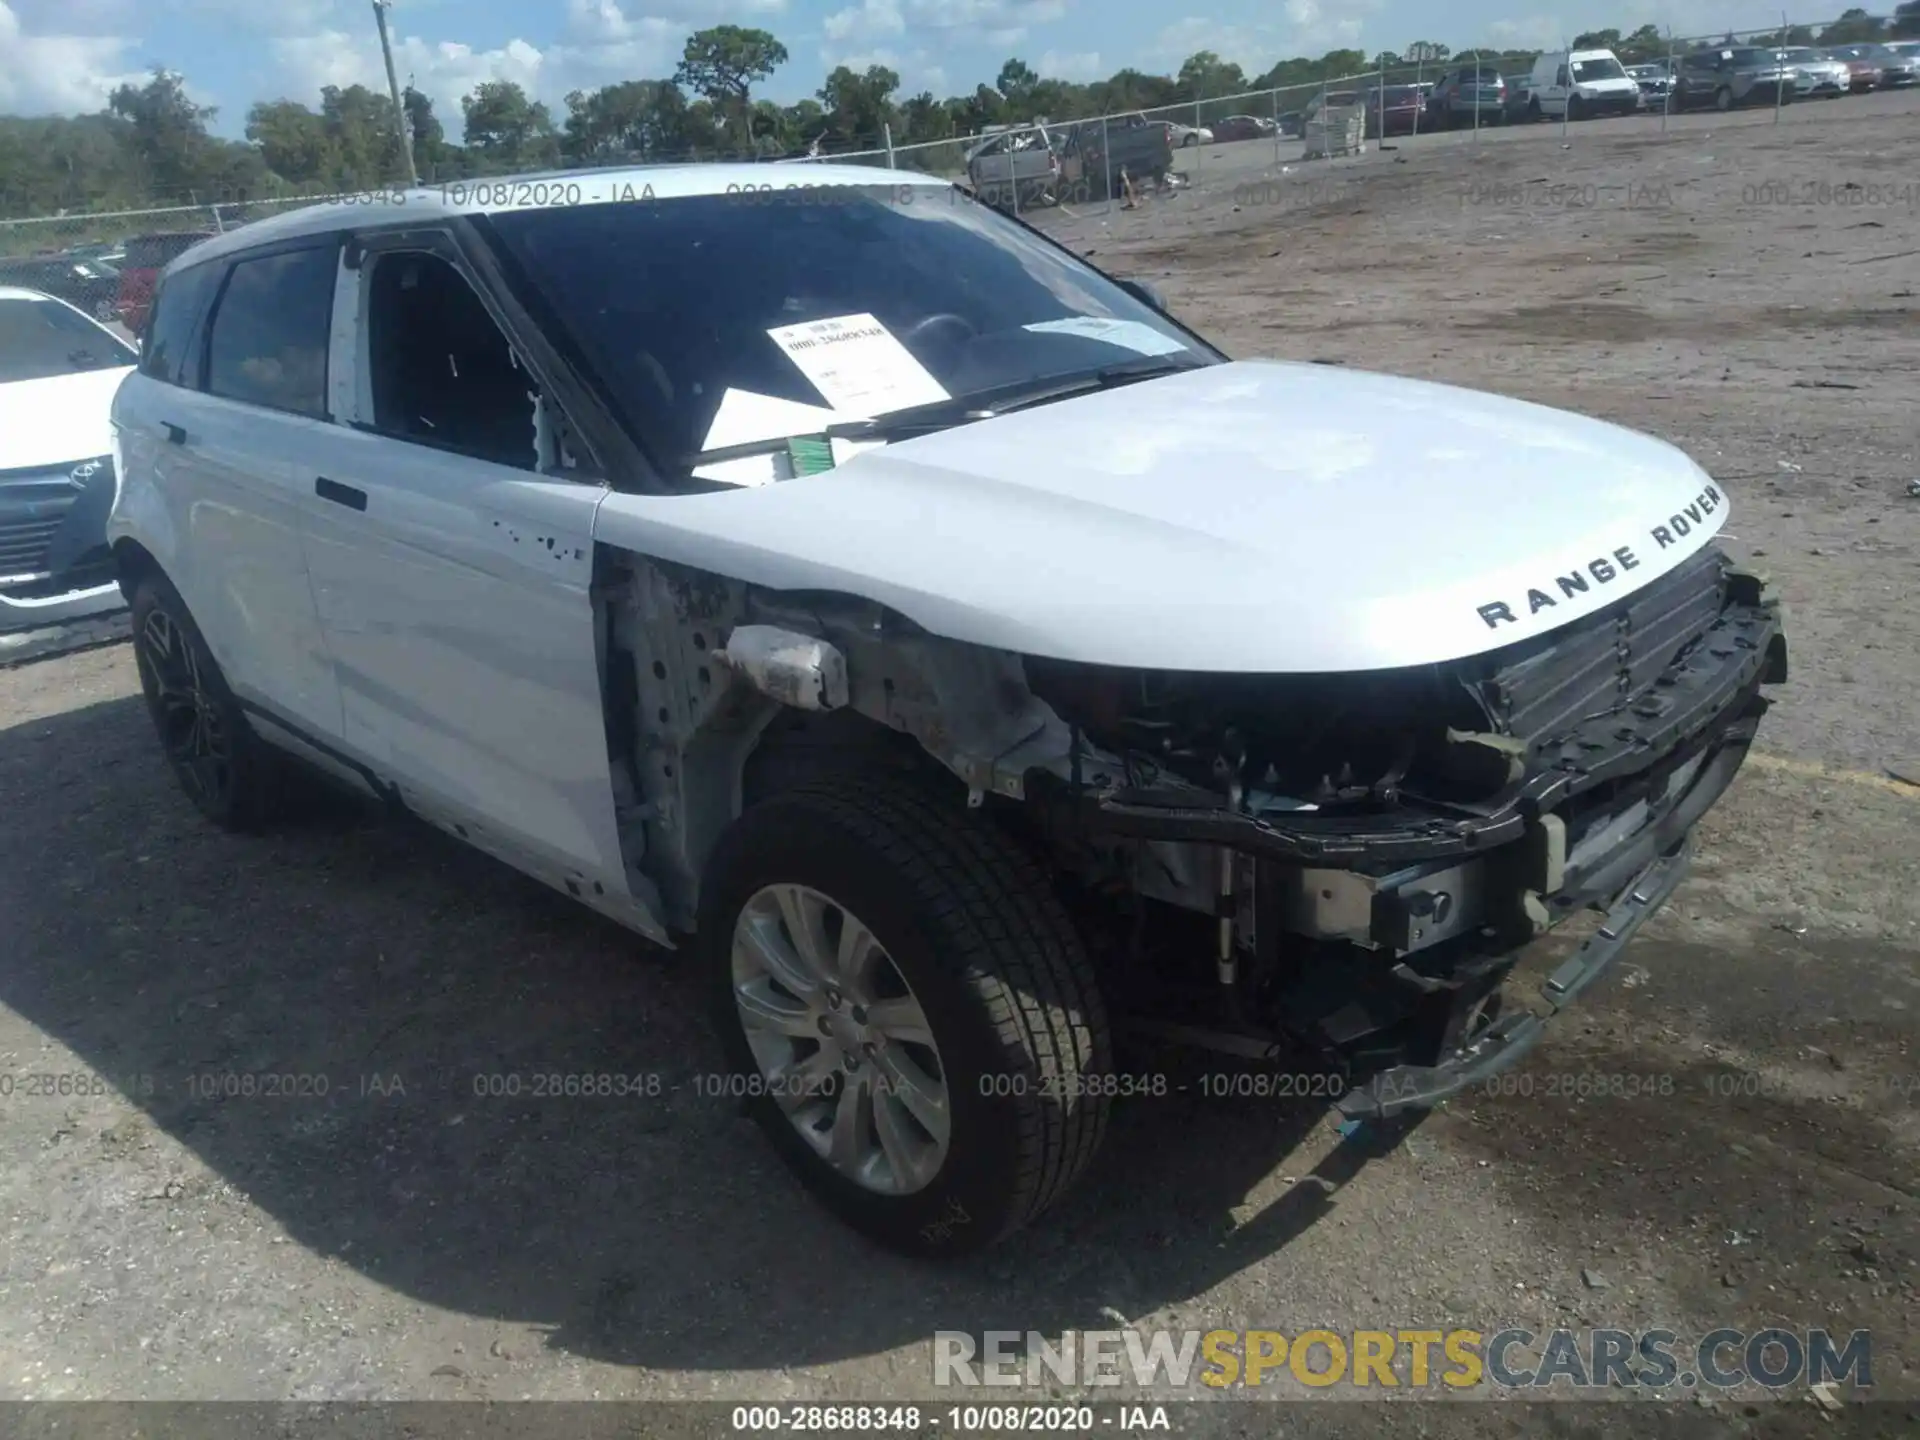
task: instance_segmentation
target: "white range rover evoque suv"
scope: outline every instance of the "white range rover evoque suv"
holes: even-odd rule
[[[1159,1078],[1116,1067],[1115,1044],[1132,1034],[1314,1072],[1348,1117],[1425,1108],[1515,1062],[1681,882],[1693,826],[1734,778],[1787,657],[1775,604],[1711,544],[1729,512],[1724,490],[1679,450],[1612,425],[1488,394],[1310,364],[1230,360],[1169,316],[1149,286],[1113,279],[947,182],[901,174],[756,166],[598,172],[458,186],[277,216],[201,245],[166,270],[139,366],[114,403],[119,490],[110,525],[147,700],[167,756],[198,808],[230,828],[265,824],[303,762],[446,829],[702,966],[727,1063],[782,1156],[843,1218],[890,1245],[929,1255],[976,1249],[1039,1215],[1088,1166],[1115,1098],[1160,1090]],[[1525,947],[1584,910],[1604,918],[1534,997],[1506,981]]]

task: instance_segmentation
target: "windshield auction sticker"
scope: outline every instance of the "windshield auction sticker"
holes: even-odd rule
[[[1165,335],[1143,322],[1085,316],[1076,316],[1063,319],[1028,324],[1023,328],[1029,332],[1071,334],[1098,340],[1144,355],[1155,355],[1182,352],[1190,348],[1180,341]]]
[[[869,314],[862,313],[770,329],[768,333],[834,409],[848,415],[868,417],[950,398],[947,392],[886,327]]]

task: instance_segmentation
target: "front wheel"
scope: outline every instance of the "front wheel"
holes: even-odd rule
[[[1036,865],[980,816],[902,782],[837,781],[786,791],[748,809],[721,838],[703,886],[699,932],[713,1019],[727,1054],[732,1085],[798,1178],[848,1224],[892,1249],[921,1256],[954,1256],[981,1249],[1037,1218],[1085,1171],[1104,1133],[1110,1101],[1112,1044],[1102,998],[1082,941]]]
[[[1569,98],[1566,104],[1566,114],[1569,122],[1581,122],[1585,117],[1585,103],[1580,96],[1576,95]]]
[[[1722,112],[1729,112],[1734,106],[1734,98],[1730,88],[1723,86],[1716,91],[1715,100],[1716,108]]]

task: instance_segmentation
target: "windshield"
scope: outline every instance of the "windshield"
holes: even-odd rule
[[[1802,47],[1793,47],[1777,52],[1779,59],[1794,63],[1805,63],[1815,61],[1822,58],[1817,52],[1810,48]]]
[[[1617,59],[1609,57],[1575,61],[1570,66],[1573,79],[1577,82],[1587,82],[1619,78],[1624,78],[1624,71]]]
[[[1186,367],[1221,359],[1115,283],[1016,223],[950,187],[875,185],[689,197],[498,214],[489,223],[511,265],[549,307],[655,458],[684,475],[702,453],[820,431],[833,422],[903,411],[952,398],[1087,375],[1148,358]]]
[[[134,350],[66,305],[50,300],[24,299],[0,299],[0,383],[35,380],[107,368],[130,366],[137,360]]]

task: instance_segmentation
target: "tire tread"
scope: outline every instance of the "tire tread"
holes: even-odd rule
[[[1108,1098],[1083,1091],[1077,1081],[1105,1072],[1113,1053],[1110,1023],[1095,974],[1079,933],[1035,860],[992,826],[920,784],[862,778],[806,785],[768,799],[765,809],[792,807],[805,813],[805,824],[828,820],[888,857],[915,892],[925,921],[952,942],[934,950],[965,972],[959,977],[981,998],[1011,1061],[1029,1072],[1029,1102],[1009,1108],[1019,1127],[1016,1191],[1001,1237],[1031,1223],[1063,1196],[1091,1163],[1105,1134],[1110,1108]]]

